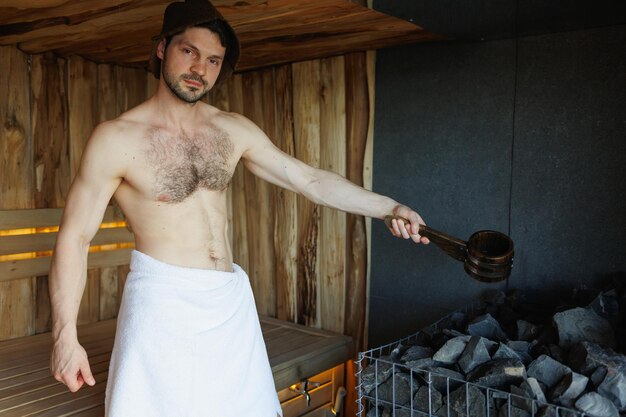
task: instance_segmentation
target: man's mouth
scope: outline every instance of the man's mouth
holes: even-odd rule
[[[199,88],[203,86],[203,85],[201,82],[195,81],[194,80],[184,79],[185,82],[190,85],[194,87]]]

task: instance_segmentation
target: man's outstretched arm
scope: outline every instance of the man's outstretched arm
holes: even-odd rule
[[[86,352],[78,342],[76,327],[79,308],[86,281],[87,261],[89,245],[98,229],[110,198],[121,181],[120,162],[113,159],[115,153],[110,140],[107,136],[107,128],[99,127],[93,134],[84,151],[80,167],[69,191],[55,246],[49,277],[49,287],[52,315],[52,334],[54,342],[50,365],[52,375],[59,381],[64,383],[74,393],[86,382],[90,385],[95,384],[88,362]]]
[[[312,167],[283,152],[274,145],[261,130],[248,120],[242,118],[245,130],[248,147],[243,154],[244,163],[249,170],[256,175],[278,186],[301,194],[308,199],[318,204],[356,214],[382,219],[389,215],[410,220],[410,226],[401,221],[393,220],[391,231],[397,237],[411,238],[415,242],[428,243],[428,239],[419,235],[419,224],[425,224],[419,214],[410,208],[388,197],[367,190],[353,183],[336,173]]]

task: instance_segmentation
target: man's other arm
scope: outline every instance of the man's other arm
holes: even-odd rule
[[[78,342],[76,326],[79,308],[86,281],[87,261],[89,245],[99,227],[108,203],[123,177],[122,161],[114,155],[122,154],[115,146],[115,128],[104,123],[96,129],[89,140],[83,153],[80,166],[69,191],[54,250],[49,277],[49,287],[52,315],[52,334],[54,342],[51,360],[51,374],[59,381],[64,383],[74,393],[86,382],[90,385],[95,384],[88,362],[86,353]]]
[[[411,222],[410,226],[401,221],[393,220],[391,231],[396,237],[410,238],[417,243],[428,243],[428,239],[419,236],[419,224],[425,224],[419,214],[410,208],[388,197],[367,190],[351,182],[344,177],[336,173],[312,167],[278,149],[256,125],[242,117],[242,122],[245,133],[247,148],[242,155],[246,167],[254,174],[278,186],[301,194],[308,199],[318,204],[355,214],[382,219],[388,215],[407,219]]]

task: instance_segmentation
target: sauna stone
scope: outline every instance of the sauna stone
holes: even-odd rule
[[[589,308],[590,308],[599,316],[604,318],[608,320],[615,320],[619,319],[619,314],[620,308],[618,296],[617,292],[614,288],[612,290],[601,293],[589,304]]]
[[[510,385],[510,393],[512,394],[510,400],[512,406],[518,408],[522,409],[528,412],[532,412],[533,401],[527,393],[523,389],[513,385]],[[500,406],[503,408],[505,408],[509,405],[506,403]]]
[[[479,366],[468,375],[468,381],[487,387],[498,388],[504,387],[507,388],[511,385],[519,385],[526,377],[526,370],[524,366],[520,361],[512,359],[499,359],[490,361]]]
[[[418,381],[409,374],[398,372],[396,372],[393,377],[388,379],[378,387],[378,399],[390,403],[397,405],[404,406],[410,403],[412,397],[419,388],[420,385]]]
[[[518,360],[523,362],[522,357],[519,353],[512,349],[507,345],[503,343],[500,343],[497,350],[493,355],[493,359],[511,359]]]
[[[517,339],[524,341],[531,341],[536,339],[540,335],[542,330],[542,326],[536,325],[525,320],[520,320],[516,321],[517,329]]]
[[[574,404],[574,400],[582,394],[586,388],[589,380],[586,376],[573,372],[571,372],[563,377],[561,381],[553,388],[551,395],[552,401],[571,408]]]
[[[546,355],[541,355],[530,364],[527,372],[529,377],[535,378],[540,382],[544,384],[549,388],[554,387],[566,374],[571,373],[571,369],[565,365],[557,361]]]
[[[536,379],[532,377],[528,377],[525,381],[520,384],[520,388],[526,393],[526,396],[537,401],[540,404],[546,404],[547,400],[543,391],[539,383]]]
[[[450,417],[460,417],[468,415],[474,417],[486,417],[486,411],[485,402],[486,398],[482,390],[473,385],[465,385],[451,392],[447,400],[450,407]],[[443,405],[444,409],[448,406],[447,405]],[[469,414],[466,412],[469,407]]]
[[[431,374],[425,373],[421,374],[426,380],[426,384],[428,381],[427,379],[430,375],[432,386],[433,388],[446,395],[449,389],[451,391],[462,385],[466,378],[460,373],[453,370],[442,367],[430,367],[424,369]]]
[[[441,367],[445,364],[443,364],[430,358],[424,358],[416,360],[407,362],[405,364],[406,367],[415,372],[419,372],[421,370]]]
[[[494,317],[487,313],[474,319],[467,327],[466,331],[469,335],[476,336],[481,336],[495,341],[504,342],[508,340],[506,333],[502,329],[499,322]]]
[[[576,409],[588,414],[593,417],[619,417],[619,413],[618,410],[612,402],[596,392],[592,392],[585,394],[578,399],[575,404]]]
[[[428,386],[422,385],[418,390],[415,395],[413,401],[413,409],[421,411],[427,413],[429,412],[429,396],[430,398],[430,409],[433,415],[440,415],[445,416],[445,412],[441,414],[440,410],[443,405],[443,397],[440,392],[435,389],[431,388],[429,393]]]
[[[459,336],[448,340],[433,356],[433,360],[441,362],[448,365],[455,364],[458,360],[465,349],[468,340],[470,339],[469,336]]]
[[[598,387],[597,392],[613,402],[620,412],[626,411],[626,375],[622,372],[608,371],[603,381]]]
[[[531,417],[531,413],[528,411],[524,409],[513,406],[509,407],[505,406],[503,406],[499,408],[498,417]]]
[[[553,320],[558,333],[560,346],[567,348],[580,342],[587,341],[596,343],[603,346],[614,347],[614,332],[609,322],[605,319],[599,316],[591,309],[578,307],[557,313],[553,316]]]
[[[433,355],[433,351],[430,347],[422,346],[410,346],[404,353],[401,358],[401,361],[407,363],[414,361],[416,361],[420,359],[429,358]]]
[[[599,365],[593,372],[590,377],[590,379],[595,388],[600,386],[600,385],[604,380],[608,372],[607,368],[605,366]]]
[[[568,357],[568,362],[574,371],[590,376],[599,366],[603,366],[612,371],[626,373],[626,356],[618,354],[612,350],[603,348],[595,343],[584,341],[572,347]]]
[[[524,364],[528,364],[534,359],[530,353],[531,349],[533,345],[531,342],[525,341],[508,341],[505,345],[515,351],[519,356]]]
[[[465,374],[467,374],[480,365],[492,359],[491,358],[484,342],[485,339],[479,336],[473,336],[467,344],[463,352],[458,361],[458,364]]]
[[[361,376],[361,380],[364,392],[368,395],[373,391],[376,386],[381,384],[387,380],[391,375],[393,371],[392,365],[384,360],[390,361],[389,356],[383,356],[377,361],[367,366],[364,370]]]

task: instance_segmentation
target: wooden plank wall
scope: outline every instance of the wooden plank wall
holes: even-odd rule
[[[367,234],[364,219],[318,206],[293,193],[275,187],[251,175],[239,164],[229,192],[229,215],[234,258],[249,274],[260,314],[355,336],[357,349],[364,347],[367,279]],[[0,87],[4,93],[0,99],[0,149],[3,153],[0,168],[0,209],[62,207],[86,140],[97,123],[111,118],[142,101],[154,92],[156,83],[152,76],[140,70],[93,63],[77,57],[66,60],[47,54],[28,56],[12,47],[0,47]],[[206,101],[225,110],[242,113],[259,125],[282,150],[312,165],[335,171],[357,183],[368,185],[371,169],[371,152],[365,152],[371,142],[373,54],[354,53],[343,56],[283,65],[234,75],[228,82],[212,90]],[[0,283],[0,340],[48,331],[51,323],[46,276]],[[91,269],[78,317],[81,324],[116,317],[128,266]]]
[[[0,209],[37,208],[63,208],[69,186],[78,166],[85,143],[96,124],[112,117],[144,100],[147,96],[147,74],[142,70],[100,65],[75,57],[65,61],[49,53],[28,56],[13,47],[0,47],[0,90],[7,93],[0,98],[0,148],[2,152],[0,175],[2,186],[0,193]],[[0,282],[0,340],[50,331],[50,306],[46,276]],[[128,267],[110,267],[89,270],[87,283],[78,318],[79,325],[116,317],[121,290]]]

